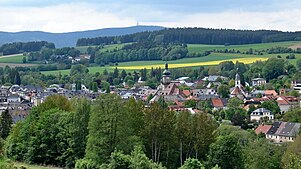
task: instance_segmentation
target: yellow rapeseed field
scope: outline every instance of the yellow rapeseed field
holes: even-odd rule
[[[169,64],[169,68],[178,68],[189,67],[204,66],[217,65],[222,62],[227,61],[238,62],[236,61],[242,62],[246,64],[250,64],[255,62],[258,61],[265,61],[269,58],[261,58],[256,57],[252,58],[242,58],[234,59],[224,60],[212,61],[200,62],[192,63],[174,64]],[[138,66],[122,66],[117,68],[120,69],[130,69],[135,70],[142,69],[147,68],[145,69],[157,68],[159,67],[164,68],[165,65],[163,64],[156,64],[156,65]]]

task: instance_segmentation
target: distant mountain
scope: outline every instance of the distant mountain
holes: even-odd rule
[[[156,26],[131,26],[133,27],[113,28],[108,28],[95,30],[83,31],[64,33],[53,33],[38,31],[25,31],[12,33],[10,32],[0,32],[0,45],[7,43],[16,42],[42,41],[52,42],[55,43],[56,47],[60,48],[61,47],[71,47],[75,46],[78,39],[81,38],[90,38],[106,36],[116,36],[137,33],[137,32],[150,31],[154,31],[164,29],[164,27]]]

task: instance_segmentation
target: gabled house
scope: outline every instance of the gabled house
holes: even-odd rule
[[[277,143],[288,142],[293,142],[295,139],[299,134],[300,127],[300,123],[285,122],[277,121],[278,122],[274,122],[272,126],[269,130],[266,135],[266,138],[273,141]]]
[[[290,96],[281,96],[277,98],[276,101],[277,102],[279,107],[280,107],[281,112],[284,113],[291,109],[292,108],[299,107],[300,105],[300,99],[296,97]]]
[[[266,134],[267,134],[267,133],[270,129],[272,126],[273,125],[268,125],[262,124],[258,126],[255,130],[255,132],[257,135],[261,133]]]
[[[273,120],[274,118],[274,114],[269,110],[264,108],[260,108],[255,110],[250,114],[250,120],[253,121],[260,121],[266,118],[268,120]]]
[[[226,99],[218,98],[213,98],[211,99],[211,103],[212,105],[214,110],[217,110],[226,109],[227,101]]]

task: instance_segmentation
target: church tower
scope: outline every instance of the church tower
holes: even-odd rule
[[[170,84],[171,80],[171,73],[168,69],[168,65],[166,62],[165,66],[165,70],[163,72],[162,83],[164,86]]]
[[[240,87],[241,86],[240,75],[237,73],[235,77],[235,86]]]

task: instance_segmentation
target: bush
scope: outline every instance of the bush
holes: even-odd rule
[[[99,166],[90,159],[79,159],[81,160],[77,160],[75,165],[75,169],[100,169],[100,166]]]

